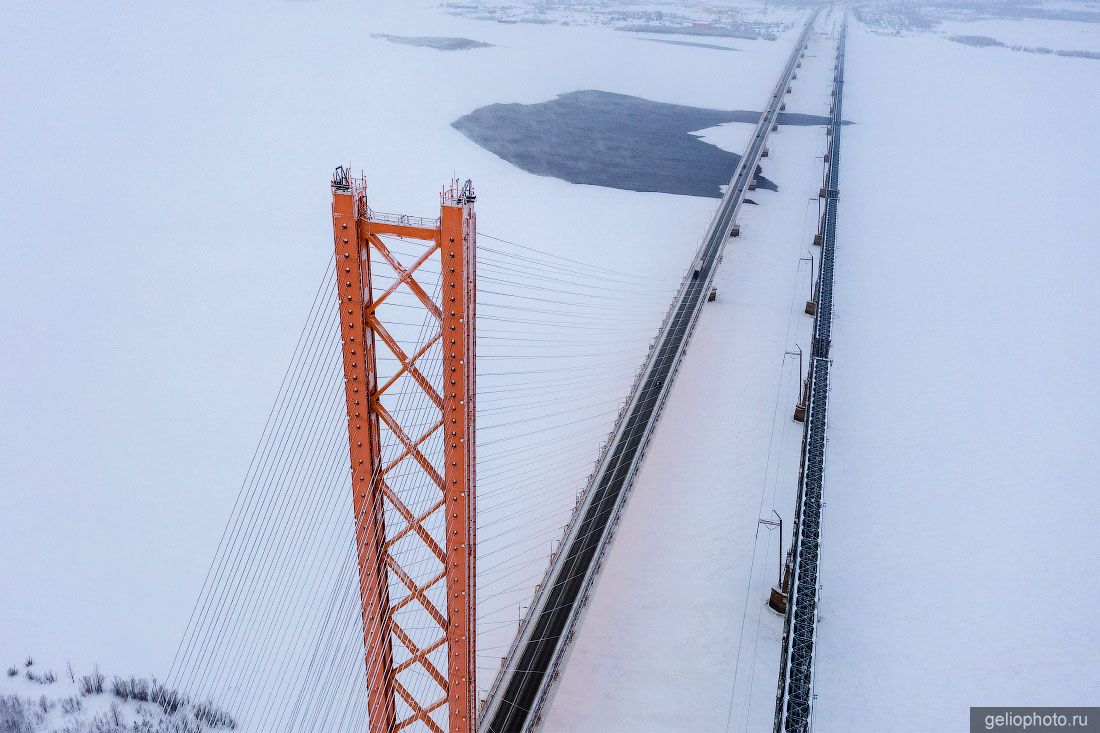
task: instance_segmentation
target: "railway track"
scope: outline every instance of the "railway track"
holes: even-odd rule
[[[823,189],[826,205],[822,227],[822,254],[809,376],[809,400],[803,444],[802,465],[793,534],[794,582],[785,622],[773,733],[806,733],[811,727],[814,657],[816,638],[820,528],[826,447],[834,267],[838,195],[846,30],[846,20],[841,29],[834,72],[827,175]]]

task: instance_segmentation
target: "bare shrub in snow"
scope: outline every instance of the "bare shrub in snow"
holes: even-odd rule
[[[123,729],[120,725],[115,723],[110,712],[106,712],[98,716],[94,717],[91,721],[90,733],[123,733]]]
[[[151,687],[149,681],[143,678],[139,678],[131,677],[129,681],[129,694],[131,699],[141,702],[148,702],[151,698]]]
[[[112,693],[117,697],[123,700],[133,700],[141,702],[146,702],[150,701],[151,695],[151,687],[149,681],[143,678],[131,677],[127,679],[120,677],[114,677],[112,681],[111,688]]]
[[[0,697],[0,731],[7,733],[35,733],[35,724],[28,712],[22,700],[15,695]]]
[[[15,677],[19,673],[17,667],[13,666],[7,669],[7,675],[10,677]]]
[[[28,667],[25,672],[26,679],[40,684],[53,684],[56,680],[56,676],[51,670],[41,675],[37,674]]]
[[[238,728],[237,720],[211,700],[194,704],[176,689],[169,688],[152,678],[114,676],[108,679],[97,666],[92,674],[76,678],[76,695],[68,691],[53,697],[44,694],[37,698],[12,695],[0,698],[0,733],[135,733],[208,733],[213,730],[234,730]],[[37,675],[30,666],[22,669],[27,678],[43,683],[51,683],[57,680],[52,671]],[[99,704],[85,705],[84,697],[98,695],[109,692],[111,696]],[[13,667],[15,677],[19,676],[20,668]],[[100,707],[109,703],[109,708]]]
[[[211,727],[216,728],[222,727],[230,729],[235,729],[237,725],[236,721],[227,712],[217,707],[211,700],[204,703],[198,703],[194,705],[194,715],[197,720]]]
[[[162,685],[155,685],[152,695],[152,701],[159,705],[166,714],[174,715],[180,708],[187,703],[187,699],[176,690],[170,689]]]
[[[122,712],[119,706],[116,702],[112,702],[109,711],[111,722],[116,726],[122,726],[124,723]]]
[[[151,716],[147,710],[141,714],[140,720],[135,720],[129,727],[124,729],[128,733],[208,733],[208,729],[200,722],[186,713],[164,719],[158,715]]]
[[[134,722],[130,730],[134,733],[206,733],[201,723],[185,714],[179,717],[174,717],[167,720],[162,719],[157,721],[147,718]]]
[[[126,733],[127,730],[125,720],[122,710],[117,702],[112,702],[108,711],[94,717],[90,722],[90,726],[79,730],[86,730],[92,733]]]
[[[82,676],[80,682],[80,689],[82,694],[86,696],[92,695],[103,694],[104,688],[105,676],[102,674],[97,666],[94,670],[93,674]]]

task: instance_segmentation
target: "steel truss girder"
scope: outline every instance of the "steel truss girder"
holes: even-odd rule
[[[810,730],[813,698],[813,678],[819,579],[820,527],[826,454],[831,332],[839,173],[840,143],[842,120],[843,77],[846,22],[839,35],[837,64],[834,73],[833,104],[826,185],[826,208],[821,227],[823,246],[819,283],[819,300],[815,318],[809,378],[809,400],[803,444],[803,461],[794,534],[795,547],[793,595],[786,616],[782,659],[774,727],[774,732],[805,733]]]

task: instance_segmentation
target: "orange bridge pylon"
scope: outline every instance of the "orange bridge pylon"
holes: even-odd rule
[[[473,733],[476,720],[475,651],[475,197],[470,181],[461,186],[455,181],[441,193],[441,215],[434,220],[377,213],[368,208],[365,184],[338,167],[332,181],[335,268],[342,341],[354,511],[361,599],[370,733],[392,733],[408,728],[447,733]]]

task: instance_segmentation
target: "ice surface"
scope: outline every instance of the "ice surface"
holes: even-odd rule
[[[374,209],[435,216],[438,188],[454,175],[475,179],[482,230],[566,257],[652,279],[655,297],[681,274],[715,206],[711,199],[574,184],[525,172],[464,137],[450,123],[491,104],[535,105],[584,89],[709,110],[755,109],[770,92],[798,11],[772,5],[779,42],[743,41],[737,55],[666,43],[641,44],[607,24],[486,23],[416,2],[155,5],[131,2],[110,10],[78,2],[8,5],[0,29],[0,238],[0,343],[0,540],[0,654],[13,660],[32,653],[46,666],[162,672],[172,656],[330,251],[328,175],[337,163],[367,171]],[[1087,703],[1097,688],[1097,590],[1088,581],[1096,547],[1098,418],[1093,201],[1100,168],[1094,134],[1100,66],[1092,61],[966,47],[938,35],[878,36],[857,25],[851,35],[845,133],[816,718],[818,731],[907,730],[931,710],[930,730],[956,728],[969,705],[1006,702]],[[788,512],[793,433],[786,417],[798,381],[787,349],[805,335],[800,309],[823,140],[820,127],[781,127],[764,170],[783,190],[758,192],[719,275],[719,300],[708,305],[561,684],[555,726],[585,730],[608,699],[639,727],[767,722],[779,622],[761,608],[779,538],[756,525],[760,509]],[[522,573],[486,569],[502,587],[481,634],[480,685],[488,684],[604,433],[597,419],[539,455],[561,471],[543,493],[522,494],[519,516],[503,490],[478,505],[496,523],[524,536]],[[938,33],[986,35],[1011,44],[1096,50],[1096,24],[937,18]],[[645,309],[638,306],[635,339],[616,351],[616,367],[584,366],[607,379],[573,396],[615,407],[646,347]],[[807,63],[792,96],[792,112],[822,114],[827,73]],[[458,55],[370,38],[370,34],[483,40],[493,47]],[[734,121],[695,133],[732,154],[742,150],[750,125]]]
[[[980,47],[991,47],[1035,53],[1052,53],[1063,56],[1100,59],[1100,24],[1052,20],[1032,20],[1028,21],[997,19],[982,19],[978,20],[945,22],[940,26],[950,40]]]
[[[1100,99],[1086,91],[1100,87],[1100,66],[1093,62],[971,48],[928,35],[885,39],[855,24],[849,35],[844,111],[861,123],[845,130],[842,149],[828,447],[823,528],[814,730],[819,732],[961,730],[971,705],[1095,705],[1100,647],[1100,592],[1090,578],[1100,550],[1096,526],[1100,503],[1094,484],[1100,472],[1100,392],[1094,375],[1100,322],[1093,301],[1100,279],[1092,262],[1098,233],[1092,201],[1100,187],[1100,158],[1090,120],[1100,118]]]
[[[0,36],[3,93],[0,178],[4,189],[0,286],[8,305],[0,314],[0,335],[6,350],[0,365],[0,536],[9,550],[0,566],[0,652],[15,659],[29,652],[52,665],[164,672],[172,658],[331,249],[328,179],[337,163],[367,171],[374,209],[435,216],[439,189],[456,173],[478,185],[478,223],[483,232],[646,280],[651,291],[628,311],[629,342],[591,351],[591,356],[614,350],[614,362],[583,367],[599,377],[577,388],[603,416],[539,448],[542,465],[564,455],[549,489],[486,495],[478,505],[497,529],[496,559],[519,556],[526,564],[509,577],[496,562],[491,613],[480,636],[480,683],[487,685],[610,423],[664,308],[657,302],[679,279],[716,202],[709,199],[574,185],[524,172],[473,144],[449,125],[472,109],[498,102],[536,103],[576,89],[598,89],[674,104],[729,110],[764,98],[783,48],[766,42],[746,42],[734,75],[705,49],[638,42],[609,28],[489,24],[438,13],[429,3],[133,5],[112,11],[75,2],[7,8]],[[369,38],[371,34],[481,38],[495,47],[457,55]],[[517,545],[510,549],[498,539],[511,514]]]

